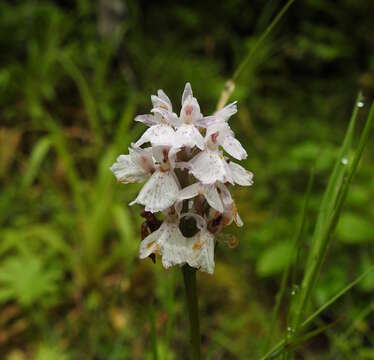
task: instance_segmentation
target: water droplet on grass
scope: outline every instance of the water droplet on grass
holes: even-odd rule
[[[291,295],[294,296],[296,295],[299,290],[299,286],[295,284],[295,285],[292,286]]]
[[[358,101],[357,104],[358,107],[361,108],[365,106],[363,105],[365,105],[363,101]]]
[[[345,157],[344,156],[341,160],[341,162],[343,165],[347,165],[348,163],[348,159]]]

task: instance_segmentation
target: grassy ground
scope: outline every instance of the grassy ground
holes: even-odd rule
[[[0,2],[0,267],[0,353],[4,359],[154,359],[154,336],[160,359],[187,359],[187,324],[182,276],[179,269],[164,270],[161,265],[137,259],[141,220],[138,207],[128,208],[140,186],[119,186],[107,168],[145,128],[133,122],[134,115],[149,112],[151,94],[161,87],[177,105],[185,82],[190,80],[205,115],[214,111],[224,85],[284,4],[280,1],[259,1],[201,2],[195,5],[170,2],[84,1],[68,2],[32,1]],[[332,169],[346,157],[349,161],[349,171],[338,165],[339,194],[349,176],[374,93],[374,5],[369,1],[296,0],[272,33],[261,45],[237,79],[232,99],[239,100],[239,112],[230,122],[249,155],[244,165],[255,173],[255,186],[235,191],[239,211],[246,225],[242,229],[230,228],[220,240],[216,253],[215,275],[198,274],[203,354],[208,359],[258,359],[263,354],[271,328],[274,307],[285,269],[291,264],[290,274],[276,318],[272,346],[289,335],[286,328],[294,329],[295,313],[303,291],[299,285],[313,265],[305,260],[317,248],[315,240],[324,238],[315,228],[317,219],[324,230],[330,217],[321,215],[320,208]],[[370,140],[349,190],[334,237],[328,238],[328,251],[307,308],[302,308],[304,319],[374,264],[373,147]],[[298,344],[295,355],[296,359],[372,359],[374,335],[373,300],[374,274],[370,273],[307,325],[307,333],[331,325],[319,334]],[[293,242],[300,227],[307,186],[313,168],[314,176],[299,245],[300,261],[295,263]],[[340,152],[353,108],[358,109],[355,134],[348,132],[350,144]],[[339,200],[330,193],[328,214],[333,214]],[[362,106],[354,106],[358,90],[363,92]]]

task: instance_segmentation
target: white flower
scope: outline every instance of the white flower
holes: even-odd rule
[[[236,101],[232,103],[219,110],[214,114],[210,116],[205,117],[197,121],[198,126],[201,126],[207,128],[207,127],[218,123],[227,122],[231,116],[235,114],[237,111],[237,103]]]
[[[133,148],[129,148],[129,155],[120,155],[110,169],[114,174],[119,182],[126,183],[141,182],[145,180],[155,169],[154,161],[152,155],[152,151],[150,148],[144,149],[132,147]]]
[[[188,242],[189,252],[189,257],[187,261],[188,265],[210,274],[214,274],[214,265],[215,267],[214,258],[214,245],[215,247],[214,235],[207,230],[202,228],[191,240],[190,238]]]
[[[141,137],[135,144],[135,145],[139,147],[146,143],[150,142],[152,146],[173,146],[175,142],[175,131],[170,125],[164,124],[158,124],[152,126],[145,131]]]
[[[253,185],[253,173],[247,170],[240,165],[226,159],[228,163],[231,173],[232,178],[236,184],[243,186],[249,186]]]
[[[169,158],[170,148],[166,147],[156,147],[152,149],[154,159],[157,164],[156,169],[150,178],[140,191],[136,199],[129,204],[132,205],[137,203],[145,206],[145,210],[153,213],[164,210],[172,206],[176,202],[180,188],[179,182],[172,168],[172,163]]]
[[[218,146],[222,146],[223,149],[230,155],[236,159],[241,160],[247,158],[247,154],[245,150],[240,143],[235,137],[234,133],[226,122],[218,122],[218,123],[208,126],[206,136],[209,140],[209,138],[215,137],[214,145],[218,147]]]
[[[172,112],[172,105],[170,100],[162,90],[158,90],[158,96],[152,95],[151,97],[152,103],[154,107],[151,111],[153,114],[140,115],[135,117],[135,121],[141,122],[151,127],[146,130],[139,140],[134,144],[139,147],[148,142],[152,145],[159,146],[173,146],[175,141],[175,132],[173,127],[177,125],[179,122],[177,115]]]
[[[205,185],[201,183],[195,183],[184,188],[179,192],[178,199],[180,201],[193,198],[199,195],[203,195],[207,201],[210,206],[221,213],[224,211],[222,201],[216,186],[216,184]]]
[[[243,224],[227,185],[249,186],[253,185],[253,174],[224,155],[224,151],[238,161],[247,158],[247,153],[234,134],[228,123],[229,118],[237,112],[237,102],[228,105],[211,116],[203,117],[199,104],[192,91],[190,83],[186,83],[182,97],[182,105],[179,117],[173,110],[172,103],[166,94],[161,90],[151,97],[153,107],[150,114],[136,116],[135,120],[149,127],[129,150],[129,155],[120,155],[110,169],[121,183],[146,182],[131,205],[136,203],[144,206],[145,211],[143,215],[146,220],[142,226],[142,236],[145,237],[140,246],[140,258],[145,258],[152,254],[160,254],[164,268],[176,265],[181,266],[185,264],[209,273],[214,272],[214,256],[215,236],[226,226],[234,221],[239,227]],[[191,227],[195,236],[185,237],[186,229]],[[155,214],[159,212],[163,212],[163,223]],[[146,148],[140,148],[146,144],[151,144]]]
[[[196,146],[200,149],[203,150],[205,146],[203,137],[199,131],[194,125],[190,124],[183,124],[178,127],[178,128],[175,135],[176,139],[175,142],[175,146],[183,147],[184,146],[191,148],[195,146]]]
[[[167,268],[173,265],[181,265],[185,264],[188,258],[188,248],[186,239],[183,235],[179,228],[179,218],[176,216],[167,216],[159,229],[149,235],[141,242],[139,251],[141,260],[152,254],[161,255],[163,266]]]
[[[229,225],[234,221],[236,225],[240,227],[243,226],[243,222],[237,210],[236,204],[235,203],[228,188],[223,184],[217,184],[218,187],[220,191],[220,194],[224,208],[223,214],[222,215],[224,224]]]
[[[247,154],[245,150],[240,143],[235,137],[234,133],[228,124],[229,118],[237,112],[237,102],[233,102],[215,113],[214,115],[203,118],[198,121],[198,125],[207,128],[206,137],[207,139],[213,135],[215,136],[215,140],[211,146],[215,145],[216,146],[222,146],[225,151],[236,159],[241,160],[247,158]]]
[[[205,150],[199,153],[191,160],[189,162],[190,173],[201,182],[204,184],[213,184],[218,181],[223,183],[228,182],[233,183],[230,170],[228,165],[226,161],[223,156],[222,152],[218,150],[213,150],[207,147]]]
[[[139,252],[141,260],[153,254],[160,255],[162,258],[163,267],[168,268],[174,265],[183,265],[187,263],[191,266],[212,274],[214,271],[214,236],[206,230],[205,221],[203,226],[199,225],[200,229],[196,235],[190,238],[184,237],[179,227],[179,223],[180,219],[179,215],[174,208],[170,208],[166,215],[165,219],[160,228],[149,235],[141,242]]]
[[[200,111],[200,107],[197,100],[193,95],[192,90],[190,83],[186,83],[182,98],[182,107],[179,119],[181,123],[178,127],[176,131],[176,144],[181,147],[186,146],[190,148],[196,146],[202,150],[205,148],[204,139],[198,129],[195,125],[198,120],[202,119],[202,115]]]

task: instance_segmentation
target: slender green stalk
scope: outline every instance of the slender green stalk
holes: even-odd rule
[[[237,80],[237,79],[248,64],[253,55],[256,51],[257,49],[272,31],[295,0],[289,0],[285,5],[280,11],[271,23],[262,34],[260,37],[251,49],[244,60],[242,62],[237,69],[234,74],[232,80]]]
[[[295,0],[289,0],[280,11],[274,19],[265,30],[261,35],[253,46],[249,51],[247,55],[244,59],[239,65],[233,75],[231,79],[226,82],[217,105],[217,110],[218,110],[225,106],[235,88],[235,83],[250,61],[258,48],[269,35],[284,15]]]
[[[323,200],[322,204],[321,213],[323,213],[323,218],[320,223],[317,221],[316,230],[314,234],[312,247],[309,258],[307,262],[306,270],[302,284],[299,301],[293,322],[293,327],[297,330],[300,324],[309,304],[310,297],[318,277],[321,268],[332,240],[332,236],[338,222],[343,204],[351,182],[355,173],[364,148],[367,142],[371,126],[374,116],[374,106],[372,106],[367,122],[360,138],[359,144],[351,165],[348,169],[345,169],[347,162],[347,155],[349,151],[352,140],[357,112],[354,110],[350,124],[335,168],[332,177],[333,181],[330,181],[327,190],[328,196]]]
[[[276,301],[273,312],[271,322],[269,333],[265,346],[265,353],[269,350],[274,333],[275,329],[276,322],[278,318],[280,307],[287,289],[287,282],[290,276],[291,266],[292,261],[296,261],[293,267],[297,267],[300,249],[301,245],[300,245],[302,237],[305,227],[307,210],[312,187],[314,179],[314,171],[312,171],[308,183],[305,198],[302,210],[300,224],[293,241],[292,251],[292,255],[287,266],[284,271],[282,275],[281,285],[279,290],[276,296]],[[295,270],[292,273],[292,285],[295,284]],[[286,326],[287,329],[287,323]]]
[[[309,324],[321,313],[341,297],[361,281],[365,277],[370,273],[374,271],[374,266],[373,266],[359,276],[341,290],[306,319],[300,326],[301,329],[305,328]],[[270,359],[279,354],[285,347],[287,343],[285,339],[282,339],[270,350],[262,357],[261,356],[260,360]]]
[[[191,360],[201,360],[201,341],[199,319],[198,302],[196,284],[196,269],[192,268],[185,264],[182,268],[186,293],[187,306],[189,315],[190,329],[190,350],[191,348],[190,356]]]

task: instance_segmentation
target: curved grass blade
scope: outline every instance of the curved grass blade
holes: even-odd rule
[[[287,266],[283,273],[282,277],[280,290],[276,296],[276,303],[274,307],[269,333],[265,346],[265,352],[268,351],[274,334],[276,322],[277,321],[281,304],[284,298],[291,269],[291,262],[294,258],[297,261],[293,268],[292,275],[292,284],[294,284],[295,280],[294,272],[297,267],[301,244],[302,235],[304,232],[306,221],[306,217],[311,191],[314,181],[314,169],[309,178],[303,206],[302,208],[301,219],[298,231],[297,230],[296,235],[293,240],[293,253]],[[287,323],[286,326],[287,329]]]
[[[285,14],[289,8],[296,0],[289,0],[280,11],[274,19],[265,30],[261,35],[254,45],[249,51],[247,55],[237,68],[232,77],[232,78],[227,81],[221,93],[221,95],[217,105],[217,109],[220,109],[225,106],[225,105],[231,96],[235,88],[235,83],[252,58],[256,51],[259,47],[269,35],[275,27]]]
[[[373,266],[355,279],[340,291],[323,305],[311,315],[301,324],[301,328],[305,328],[309,324],[321,313],[341,297],[350,290],[356,285],[366,276],[371,272],[374,271],[374,266]],[[264,360],[273,358],[274,356],[279,354],[285,347],[286,341],[283,339],[264,355],[260,360]]]
[[[354,109],[348,129],[326,191],[321,206],[312,242],[312,247],[306,265],[298,303],[292,323],[293,327],[297,330],[302,320],[303,315],[307,310],[309,304],[309,300],[317,279],[325,257],[332,240],[332,236],[336,227],[345,198],[347,192],[352,179],[356,172],[358,163],[366,144],[374,113],[373,106],[370,114],[360,138],[359,144],[352,162],[352,166],[348,167],[347,155],[350,149],[353,140],[354,128],[357,116],[357,110]],[[357,102],[355,102],[355,109],[357,106]],[[359,94],[358,99],[362,96]]]

